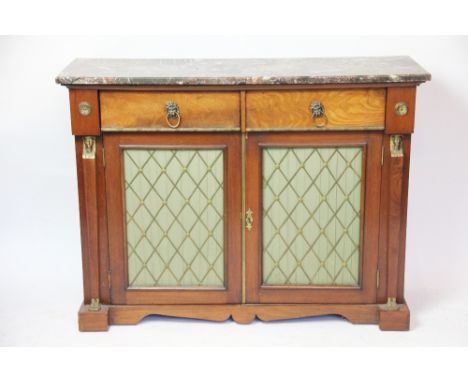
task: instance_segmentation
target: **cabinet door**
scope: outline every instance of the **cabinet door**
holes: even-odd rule
[[[240,192],[240,137],[232,134],[161,134],[109,134],[104,136],[106,160],[106,183],[111,274],[111,299],[113,304],[202,304],[239,302],[241,281],[240,242],[240,229],[239,214],[241,201]]]
[[[250,134],[247,143],[247,168],[246,209],[251,217],[251,224],[246,224],[246,298],[248,303],[372,303],[376,301],[376,279],[378,244],[381,165],[381,134],[364,133],[288,133]]]

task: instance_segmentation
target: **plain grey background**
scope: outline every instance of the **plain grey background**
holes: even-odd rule
[[[329,345],[468,345],[468,290],[466,278],[468,267],[468,172],[468,37],[214,37],[166,36],[157,37],[0,37],[0,345]],[[54,83],[54,78],[74,57],[269,57],[362,56],[366,55],[410,55],[432,74],[434,80],[418,87],[415,134],[412,141],[407,240],[406,295],[412,314],[411,331],[406,333],[382,333],[374,325],[354,326],[338,318],[303,319],[277,323],[255,323],[245,326],[229,322],[221,324],[168,318],[149,318],[136,327],[112,327],[108,333],[79,333],[77,329],[77,311],[82,299],[81,262],[74,142],[70,128],[67,89]]]

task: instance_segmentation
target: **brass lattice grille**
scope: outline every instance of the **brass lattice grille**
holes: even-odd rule
[[[343,147],[341,148],[265,148],[262,155],[263,173],[263,283],[269,285],[359,285],[361,184],[362,162],[362,147]]]
[[[224,211],[223,176],[223,151],[218,149],[198,150],[183,149],[171,150],[125,149],[124,154],[124,168],[128,264],[128,284],[133,287],[219,287],[224,285],[224,232],[223,217]]]

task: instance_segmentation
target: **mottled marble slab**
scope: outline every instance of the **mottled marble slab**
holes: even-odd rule
[[[424,82],[430,80],[431,75],[412,59],[406,56],[391,56],[387,57],[358,57],[324,58],[238,59],[76,59],[56,77],[56,82],[63,85],[230,85],[327,84],[384,83]]]

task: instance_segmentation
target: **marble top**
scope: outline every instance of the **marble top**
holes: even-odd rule
[[[389,56],[385,57],[300,58],[260,59],[86,59],[82,58],[73,60],[56,78],[56,82],[63,85],[172,85],[236,85],[327,84],[392,83],[421,82],[430,80],[431,75],[412,59],[406,56]]]

